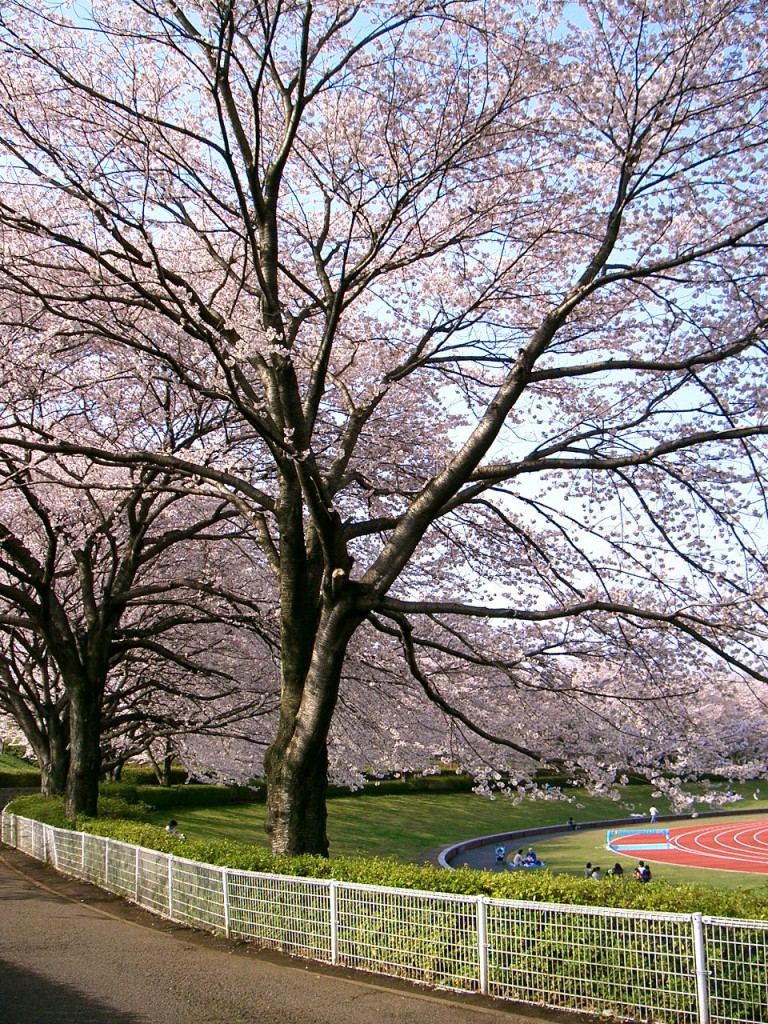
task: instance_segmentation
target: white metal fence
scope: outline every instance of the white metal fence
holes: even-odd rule
[[[71,876],[92,882],[170,920],[257,942],[299,956],[455,990],[485,993],[499,998],[667,1024],[764,1024],[768,1019],[768,922],[708,918],[699,914],[659,913],[458,896],[240,871],[203,864],[100,837],[55,828],[3,811],[1,840]]]

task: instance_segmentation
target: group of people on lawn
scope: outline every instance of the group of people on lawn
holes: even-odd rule
[[[507,855],[505,846],[500,844],[495,847],[496,863],[506,863],[510,869],[533,868],[545,867],[545,863],[538,858],[533,848],[529,847],[525,854],[522,847],[513,854]],[[644,861],[640,861],[632,874],[634,878],[643,883],[651,880],[651,871]],[[599,881],[602,877],[600,866],[587,862],[584,872],[584,877]],[[606,873],[606,877],[619,878],[623,877],[625,873],[621,864],[617,862]]]
[[[546,866],[538,857],[531,846],[524,855],[523,848],[518,849],[516,853],[507,855],[505,846],[499,843],[495,848],[496,862],[500,864],[506,862],[510,869],[541,867]],[[640,861],[632,874],[634,878],[643,883],[651,880],[651,871],[644,861]],[[600,866],[587,862],[583,877],[600,880],[602,876]],[[617,862],[606,873],[606,877],[620,878],[624,876],[624,870],[621,863]],[[651,805],[649,815],[651,823],[656,823],[659,809]],[[569,831],[574,831],[578,828],[573,817],[569,817],[566,826]]]
[[[506,861],[510,869],[541,867],[545,866],[543,862],[539,859],[532,847],[528,848],[527,852],[524,853],[523,848],[518,849],[516,853],[507,855],[505,847],[499,843],[495,850],[497,864]]]
[[[644,883],[651,880],[651,872],[649,867],[641,860],[633,872],[633,877],[637,880]],[[587,862],[584,872],[584,877],[598,880],[602,879],[600,866]],[[618,878],[622,878],[625,873],[621,864],[617,862],[606,873],[606,877]]]

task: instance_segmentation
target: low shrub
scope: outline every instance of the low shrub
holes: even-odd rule
[[[39,787],[41,779],[39,771],[31,768],[24,768],[26,769],[15,771],[9,771],[0,769],[0,788],[24,788]]]
[[[666,912],[694,913],[741,919],[768,920],[768,890],[724,891],[698,886],[676,886],[662,881],[642,885],[631,879],[606,879],[600,882],[567,875],[554,875],[545,870],[502,874],[463,867],[452,872],[429,865],[403,864],[384,858],[341,857],[330,859],[306,855],[297,858],[275,857],[263,848],[232,841],[190,840],[168,834],[163,827],[140,821],[148,806],[113,794],[102,798],[100,818],[66,820],[61,800],[37,795],[17,798],[9,807],[14,813],[53,825],[108,837],[209,864],[240,870],[339,880],[379,886],[466,895],[484,895],[495,898],[574,905],[611,907]]]
[[[327,794],[329,798],[343,797],[352,799],[364,795],[396,795],[404,793],[448,793],[471,792],[475,784],[471,776],[445,772],[431,775],[411,774],[405,773],[395,776],[367,780],[362,787],[353,790],[346,787],[332,784],[328,786]],[[262,780],[254,779],[252,787],[248,787],[247,791],[252,793],[251,802],[265,802],[266,788]]]
[[[6,742],[3,746],[0,758],[12,758],[18,761],[22,762],[26,765],[35,765],[34,759],[28,755],[24,745]]]
[[[59,828],[75,828],[75,822],[71,819],[67,818],[64,812],[64,806],[62,798],[46,797],[40,794],[25,796],[18,796],[8,805],[8,809],[20,816],[36,820]]]
[[[120,782],[138,786],[149,786],[156,787],[160,786],[153,767],[148,764],[126,764],[122,770]],[[170,775],[171,785],[184,785],[188,780],[188,774],[183,767],[174,765],[171,770]]]
[[[167,787],[138,785],[121,782],[102,784],[100,802],[106,797],[115,797],[131,803],[141,802],[153,810],[161,810],[176,809],[180,807],[208,807],[251,802],[255,799],[253,791],[245,787],[232,787],[190,784]]]
[[[406,792],[411,793],[446,793],[471,792],[475,784],[471,776],[451,772],[445,772],[431,775],[411,774],[403,774],[397,777],[368,780],[361,789],[353,791],[337,786],[329,786],[328,795],[336,797],[341,796],[353,796],[366,794],[395,795]]]

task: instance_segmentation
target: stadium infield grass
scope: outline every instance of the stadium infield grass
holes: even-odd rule
[[[331,856],[386,856],[403,863],[416,862],[424,852],[469,838],[546,825],[564,824],[571,814],[577,823],[625,817],[633,813],[646,813],[650,801],[656,804],[663,816],[668,807],[664,798],[652,798],[649,786],[628,786],[619,802],[586,795],[580,791],[566,791],[573,801],[528,799],[516,805],[503,798],[492,800],[470,793],[442,794],[355,795],[328,799]],[[263,803],[205,808],[185,808],[153,814],[149,820],[159,823],[170,815],[177,818],[187,837],[195,839],[230,839],[267,847],[269,842],[263,828],[265,809]],[[587,860],[605,870],[620,858],[631,871],[635,860],[618,857],[606,849],[606,828],[582,829],[535,841],[536,850],[552,872],[580,875]],[[768,888],[768,875],[716,871],[658,864],[653,877],[677,884],[701,884],[723,890]],[[733,806],[734,811],[764,807],[768,817],[768,800],[753,800],[756,783],[737,787],[744,799]]]

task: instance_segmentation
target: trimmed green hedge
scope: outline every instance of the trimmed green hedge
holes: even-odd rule
[[[630,878],[598,882],[568,875],[554,875],[545,870],[504,874],[476,870],[466,867],[451,872],[434,866],[404,865],[388,859],[343,857],[330,859],[307,855],[296,858],[275,857],[262,848],[232,841],[191,841],[169,835],[162,827],[140,820],[150,809],[145,803],[127,800],[124,796],[106,792],[100,803],[101,815],[98,819],[66,820],[62,801],[37,795],[17,798],[9,807],[14,813],[61,827],[103,836],[165,852],[172,852],[192,860],[235,869],[320,878],[418,890],[541,902],[685,913],[701,912],[706,915],[744,919],[768,920],[768,891],[721,891],[707,887],[673,885],[662,881],[641,885]]]
[[[342,786],[328,785],[328,797],[353,797],[364,794],[396,795],[404,792],[413,793],[421,792],[436,793],[471,792],[475,784],[470,776],[448,771],[431,775],[407,774],[379,779],[369,779],[361,789],[353,790]],[[153,790],[167,788],[159,786],[153,769],[148,765],[125,765],[120,782],[105,784],[136,786]],[[263,802],[265,798],[265,787],[262,780],[254,779],[249,787],[214,787],[244,794],[243,799],[252,802]],[[188,784],[188,775],[182,767],[173,767],[171,775],[173,787]],[[210,786],[210,783],[200,782],[198,786]]]
[[[104,797],[123,800],[128,804],[143,803],[148,809],[159,810],[182,807],[205,807],[254,802],[260,796],[254,790],[244,787],[192,784],[176,785],[169,787],[130,784],[126,782],[101,784],[100,810],[102,814],[101,803]]]
[[[27,769],[18,771],[8,771],[0,770],[0,788],[24,788],[39,787],[41,781],[40,772],[33,769]]]
[[[126,764],[122,770],[120,783],[141,786],[151,786],[156,787],[160,785],[151,764]],[[184,768],[174,765],[171,770],[170,779],[172,785],[182,785],[188,781],[188,774]]]
[[[353,791],[341,786],[328,785],[328,797],[348,797],[353,798],[360,795],[378,794],[383,795],[396,795],[404,793],[444,793],[471,792],[475,784],[471,777],[453,772],[445,772],[431,775],[405,774],[400,776],[367,781],[362,788]]]

